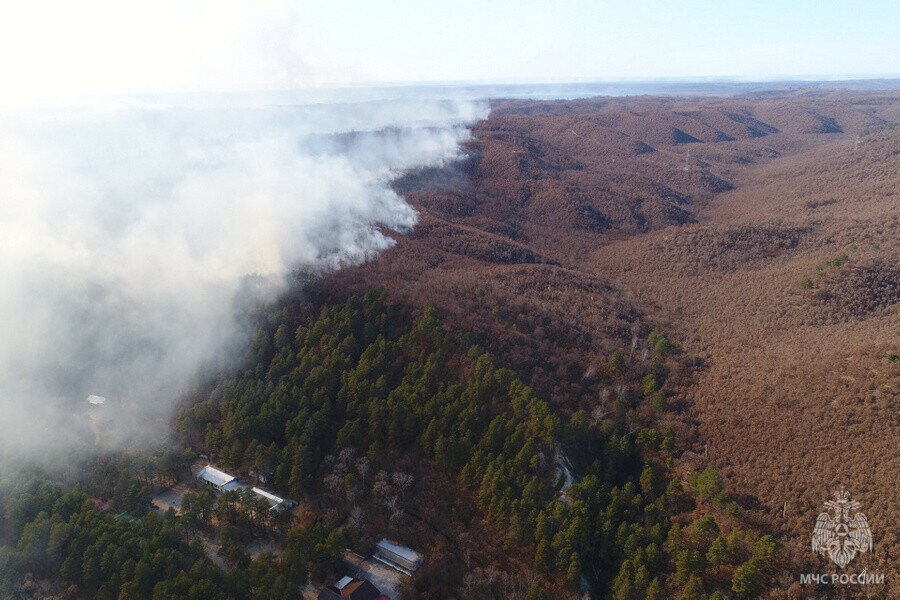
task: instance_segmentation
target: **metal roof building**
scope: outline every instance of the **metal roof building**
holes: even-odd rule
[[[334,585],[324,588],[318,595],[318,600],[387,600],[386,596],[382,595],[380,591],[369,581],[365,579],[356,579],[349,577],[344,577]]]
[[[390,541],[385,538],[376,544],[376,549],[374,553],[375,558],[388,565],[405,573],[410,574],[421,566],[424,561],[424,557],[413,550]]]
[[[264,499],[270,504],[270,511],[277,512],[287,508],[292,508],[296,503],[290,500],[287,500],[273,493],[261,488],[253,487],[252,492]]]
[[[197,473],[195,477],[200,480],[221,492],[241,488],[236,477],[216,468],[211,465],[207,465]]]

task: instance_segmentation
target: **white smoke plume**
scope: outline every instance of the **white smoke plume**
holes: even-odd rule
[[[487,115],[485,106],[472,102],[428,100],[265,104],[257,97],[251,102],[162,104],[157,98],[152,106],[89,107],[7,113],[0,121],[0,391],[0,453],[41,453],[79,440],[105,436],[107,442],[133,443],[151,434],[198,371],[239,345],[245,334],[236,323],[234,298],[251,274],[281,281],[293,269],[319,269],[363,260],[393,243],[377,227],[405,232],[416,224],[416,212],[389,188],[391,181],[404,170],[445,164],[458,158],[468,123]],[[89,393],[109,398],[102,410],[131,416],[108,421],[85,418]]]

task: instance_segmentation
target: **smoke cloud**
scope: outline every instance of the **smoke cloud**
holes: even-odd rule
[[[246,339],[235,315],[235,296],[252,282],[267,281],[255,291],[274,299],[292,269],[316,270],[361,261],[393,244],[378,227],[404,232],[416,225],[416,212],[391,190],[390,183],[403,170],[455,161],[468,123],[486,116],[486,106],[466,101],[428,100],[333,101],[298,105],[256,96],[225,102],[130,99],[127,104],[8,113],[0,119],[0,282],[0,453],[40,453],[88,440],[107,444],[136,443],[157,433],[150,424],[163,420],[194,377]],[[88,407],[90,393],[108,398],[103,407]]]

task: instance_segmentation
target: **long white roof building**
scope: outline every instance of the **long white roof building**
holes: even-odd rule
[[[201,480],[221,491],[228,491],[234,489],[238,489],[241,487],[235,476],[220,470],[211,465],[207,465],[197,473],[196,478]]]
[[[410,574],[421,566],[424,560],[423,556],[417,552],[411,549],[395,543],[385,538],[376,544],[374,556],[377,559],[397,569]]]

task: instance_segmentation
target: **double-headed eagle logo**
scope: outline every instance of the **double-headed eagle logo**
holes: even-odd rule
[[[851,501],[849,492],[842,489],[835,493],[835,501],[827,501],[823,504],[828,511],[821,513],[817,519],[812,538],[812,550],[823,555],[827,553],[830,559],[842,569],[853,560],[857,554],[871,551],[873,547],[872,537],[866,516],[858,510],[861,505],[858,501]],[[851,518],[851,511],[855,513]]]

